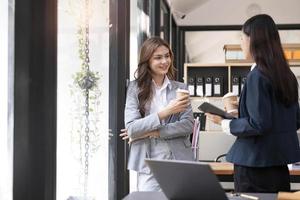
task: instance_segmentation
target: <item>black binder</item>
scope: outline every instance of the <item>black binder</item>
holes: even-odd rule
[[[204,96],[204,91],[203,84],[204,86],[203,81],[203,77],[196,77],[196,96]]]
[[[213,96],[223,96],[223,78],[221,77],[214,77],[213,80],[213,94],[214,92]]]
[[[188,82],[188,88],[190,96],[196,96],[195,93],[195,78],[193,77],[189,77]]]

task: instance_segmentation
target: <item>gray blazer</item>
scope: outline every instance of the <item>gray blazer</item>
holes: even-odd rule
[[[136,81],[131,81],[127,91],[127,96],[125,110],[125,126],[128,130],[128,134],[131,138],[135,138],[141,136],[146,132],[157,130],[160,132],[160,139],[165,141],[171,152],[173,159],[180,160],[194,160],[189,136],[192,132],[193,126],[193,115],[191,106],[189,106],[185,112],[175,114],[170,116],[165,121],[165,125],[161,124],[157,113],[150,114],[146,112],[145,117],[142,118],[138,108],[138,89]],[[132,143],[130,146],[130,150],[128,164],[128,169],[148,173],[150,172],[144,161],[145,158],[151,158],[150,145],[150,138],[146,138]],[[183,89],[187,89],[186,84],[179,82],[170,80],[171,85],[167,89],[167,101],[170,102],[171,100],[176,98],[176,91],[178,88]]]

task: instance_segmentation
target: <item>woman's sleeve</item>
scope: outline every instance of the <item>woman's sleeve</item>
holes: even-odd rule
[[[194,122],[192,110],[191,106],[189,106],[186,110],[186,111],[179,114],[179,120],[171,123],[167,123],[167,124],[162,126],[158,129],[160,133],[160,137],[168,139],[169,138],[173,138],[182,136],[186,136],[191,134],[193,130],[193,124]]]
[[[257,135],[261,135],[267,132],[271,129],[272,123],[272,105],[274,102],[272,93],[271,89],[272,89],[270,82],[264,77],[256,71],[256,73],[250,75],[247,80],[247,87],[245,99],[239,103],[246,104],[246,108],[248,113],[248,117],[244,117],[232,120],[230,124],[230,131],[234,136],[244,137]]]
[[[129,137],[133,139],[139,137],[143,136],[145,133],[156,130],[161,126],[161,122],[160,121],[157,113],[151,114],[142,118],[138,108],[138,101],[137,94],[138,90],[137,86],[135,82],[131,82],[128,88],[125,109],[124,115],[125,114],[124,120],[125,118],[125,126],[127,130]]]
[[[297,131],[300,127],[300,114],[299,101],[297,104]]]
[[[193,131],[193,126],[194,122],[193,113],[191,105],[189,105],[189,106],[185,111],[178,114],[179,116],[177,121],[163,125],[159,128],[160,136],[162,138],[173,138],[177,137],[190,135]],[[185,83],[184,85],[184,89],[187,89],[187,87]],[[171,118],[175,116],[173,115],[172,115]]]

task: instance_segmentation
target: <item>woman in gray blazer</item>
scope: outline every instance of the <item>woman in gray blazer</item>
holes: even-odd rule
[[[145,40],[141,48],[138,67],[135,73],[136,80],[132,81],[128,86],[125,110],[125,124],[127,131],[121,135],[124,139],[129,138],[130,147],[130,151],[127,169],[137,171],[137,189],[140,191],[159,191],[161,190],[152,173],[144,161],[145,158],[164,159],[193,160],[193,156],[189,136],[192,132],[193,124],[193,117],[188,94],[184,95],[176,99],[176,93],[177,89],[187,89],[186,85],[180,82],[174,81],[175,69],[173,65],[173,54],[168,44],[163,39],[156,37]]]

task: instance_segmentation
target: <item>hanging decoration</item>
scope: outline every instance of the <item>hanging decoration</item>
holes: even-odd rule
[[[82,171],[79,175],[79,180],[83,186],[83,199],[88,200],[88,188],[90,165],[90,161],[91,153],[96,152],[100,145],[99,143],[100,137],[98,129],[99,120],[96,119],[95,115],[100,113],[97,108],[100,104],[99,99],[101,93],[97,86],[100,79],[99,73],[91,71],[90,66],[90,16],[90,0],[83,0],[84,4],[81,9],[82,13],[77,34],[78,38],[79,48],[78,52],[81,64],[80,70],[73,75],[74,85],[70,85],[72,95],[77,108],[73,110],[73,115],[72,117],[74,121],[72,130],[71,131],[71,139],[74,147],[72,148],[75,156],[78,157],[82,167]]]

